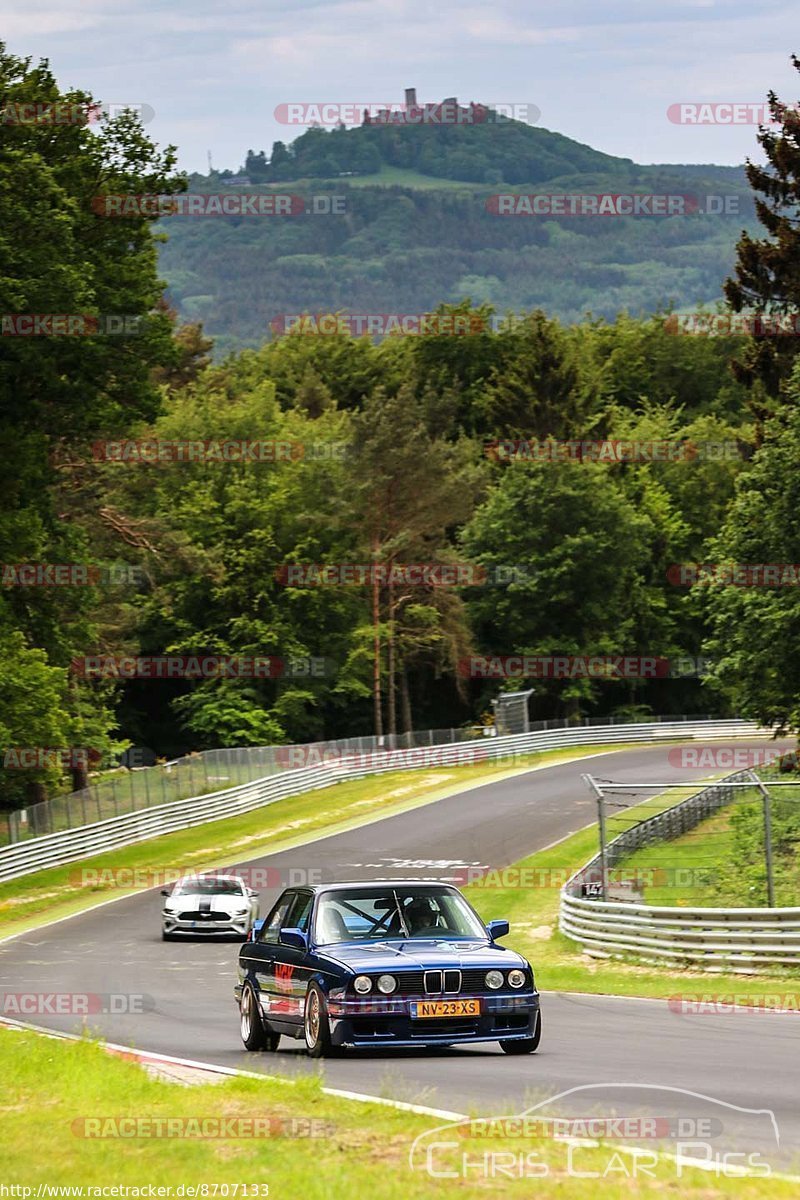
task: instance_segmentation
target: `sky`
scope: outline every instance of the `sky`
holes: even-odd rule
[[[15,55],[48,58],[61,86],[89,90],[101,103],[147,105],[147,133],[159,144],[176,143],[184,170],[205,172],[209,150],[215,169],[240,167],[249,148],[269,152],[275,140],[291,141],[305,128],[276,120],[279,105],[322,103],[357,105],[402,102],[404,89],[415,85],[420,102],[450,97],[499,104],[535,106],[542,114],[537,123],[603,151],[642,162],[737,164],[760,156],[754,123],[719,123],[729,109],[694,110],[712,123],[687,124],[668,119],[672,104],[760,104],[771,87],[788,103],[800,100],[800,79],[789,58],[800,49],[797,6],[768,0],[603,0],[493,0],[482,5],[471,0],[201,0],[141,3],[103,0],[0,0],[0,36]]]

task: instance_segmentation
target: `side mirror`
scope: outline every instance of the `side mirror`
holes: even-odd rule
[[[171,894],[170,893],[169,889],[161,889],[160,894],[162,896],[167,897]]]
[[[259,893],[256,890],[249,888],[246,889],[248,897],[253,898],[257,898]]]
[[[259,935],[265,923],[265,918],[254,920],[248,935],[247,941],[255,941]]]
[[[295,948],[305,952],[308,947],[307,935],[302,931],[296,928],[281,928],[279,935],[279,941],[281,944]]]
[[[509,934],[510,927],[509,921],[504,919],[497,919],[489,922],[486,927],[490,940],[494,941]]]

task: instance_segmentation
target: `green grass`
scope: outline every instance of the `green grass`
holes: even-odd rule
[[[597,959],[583,953],[579,945],[559,932],[558,925],[560,888],[566,877],[598,853],[598,837],[595,825],[573,835],[549,849],[533,855],[515,865],[516,876],[508,872],[489,873],[484,881],[465,888],[465,894],[484,920],[508,918],[511,928],[507,943],[532,961],[539,990],[625,995],[665,999],[679,995],[691,996],[732,995],[769,998],[771,1007],[782,1003],[776,996],[775,978],[800,980],[800,969],[780,970],[762,974],[713,973],[672,965],[660,970],[650,965],[640,965],[633,960]]]
[[[743,789],[736,793],[735,800],[688,832],[666,843],[643,848],[626,857],[620,868],[637,876],[644,902],[654,905],[746,908],[767,906],[768,902],[765,859],[763,802],[757,789]],[[782,787],[772,789],[772,832],[775,905],[779,907],[800,907],[800,810],[797,793]],[[769,785],[770,773],[760,772]],[[785,784],[787,776],[777,776]]]
[[[657,906],[746,906],[754,902],[749,896],[719,892],[715,882],[719,875],[730,863],[733,846],[733,832],[731,826],[734,804],[722,809],[685,834],[668,842],[642,848],[626,858],[619,866],[626,872],[636,873],[643,902]]]
[[[473,1160],[487,1152],[538,1153],[548,1172],[537,1179],[481,1178],[432,1178],[424,1169],[410,1170],[409,1151],[415,1139],[440,1127],[442,1120],[326,1095],[316,1077],[296,1081],[239,1078],[187,1087],[152,1079],[140,1066],[115,1058],[91,1042],[67,1042],[5,1028],[0,1032],[3,1137],[0,1146],[0,1180],[4,1185],[31,1188],[33,1197],[39,1185],[89,1188],[161,1186],[176,1191],[182,1185],[206,1185],[205,1196],[214,1197],[214,1187],[248,1184],[247,1196],[267,1194],[273,1200],[379,1197],[383,1200],[429,1200],[430,1196],[463,1200],[487,1196],[558,1197],[591,1200],[669,1193],[711,1200],[715,1197],[792,1197],[798,1185],[774,1179],[725,1179],[685,1168],[676,1180],[676,1163],[662,1159],[652,1171],[656,1178],[626,1179],[623,1173],[633,1173],[633,1158],[618,1152],[618,1143],[580,1149],[573,1166],[584,1172],[610,1173],[608,1179],[567,1177],[567,1147],[552,1138],[455,1138],[457,1155],[467,1152]],[[208,1138],[133,1136],[84,1136],[88,1128],[107,1134],[119,1128],[138,1135],[167,1118],[188,1122],[261,1119],[271,1136]],[[440,1172],[454,1162],[440,1153],[433,1161]]]
[[[0,884],[0,936],[8,936],[36,926],[44,916],[50,921],[74,914],[114,897],[142,889],[120,886],[114,882],[83,883],[100,872],[139,872],[162,878],[164,870],[196,871],[218,868],[230,862],[250,860],[296,846],[309,839],[414,808],[484,782],[536,766],[558,763],[587,753],[626,748],[622,746],[574,747],[518,757],[513,766],[487,763],[396,772],[338,784],[281,800],[237,817],[222,819],[23,877]]]

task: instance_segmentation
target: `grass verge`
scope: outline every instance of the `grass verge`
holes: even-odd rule
[[[722,809],[685,834],[668,842],[669,870],[664,868],[665,850],[664,844],[645,847],[627,856],[619,869],[636,877],[643,902],[657,906],[674,906],[743,907],[767,902],[762,895],[754,897],[734,891],[721,892],[714,884],[721,873],[727,875],[734,847],[733,829],[731,823],[735,804]]]
[[[668,1191],[709,1200],[716,1197],[791,1197],[798,1185],[776,1179],[726,1179],[677,1165],[665,1158],[634,1179],[635,1160],[613,1144],[574,1147],[570,1174],[567,1145],[552,1138],[521,1137],[461,1138],[446,1130],[436,1136],[454,1141],[455,1151],[438,1151],[431,1161],[438,1178],[426,1172],[424,1153],[416,1170],[410,1169],[409,1154],[413,1141],[442,1125],[439,1119],[326,1095],[316,1077],[287,1084],[285,1080],[237,1078],[190,1087],[153,1080],[140,1066],[116,1059],[91,1042],[64,1042],[21,1031],[2,1029],[0,1033],[0,1076],[3,1080],[0,1179],[24,1200],[37,1196],[38,1188],[74,1188],[70,1195],[101,1195],[88,1189],[129,1188],[128,1196],[147,1195],[148,1184],[164,1188],[162,1196],[305,1198],[321,1200],[336,1196],[370,1196],[388,1200],[506,1196],[569,1197],[579,1200],[606,1200]],[[536,1177],[508,1178],[507,1170],[492,1179],[471,1168],[465,1179],[458,1169],[463,1152],[473,1161],[487,1154],[538,1155]],[[197,1137],[198,1132],[216,1132],[222,1121],[224,1137]],[[260,1136],[242,1136],[257,1119]],[[576,1178],[576,1172],[595,1173],[593,1178]]]
[[[800,970],[775,971],[768,974],[713,974],[674,965],[661,969],[627,960],[592,958],[558,930],[559,894],[565,879],[597,853],[597,826],[591,826],[503,871],[489,872],[483,879],[465,888],[465,894],[484,920],[508,918],[512,930],[505,942],[532,960],[539,989],[546,991],[570,991],[668,999],[679,995],[698,997],[734,996],[762,999],[770,1007],[782,1005],[776,994],[776,977],[799,981]]]
[[[280,801],[234,818],[226,818],[39,872],[0,884],[0,937],[21,933],[39,924],[69,916],[111,899],[143,889],[123,885],[128,878],[164,879],[164,872],[207,870],[292,848],[306,841],[418,807],[491,780],[508,777],[532,767],[552,765],[588,754],[632,748],[621,744],[556,750],[517,757],[512,766],[484,763],[402,771],[334,785]]]

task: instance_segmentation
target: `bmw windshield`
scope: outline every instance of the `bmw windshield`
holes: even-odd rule
[[[453,890],[433,887],[368,889],[363,887],[350,890],[341,889],[322,894],[318,902],[313,936],[317,944],[370,941],[385,941],[389,939],[460,938],[487,938],[486,929],[461,895]]]

